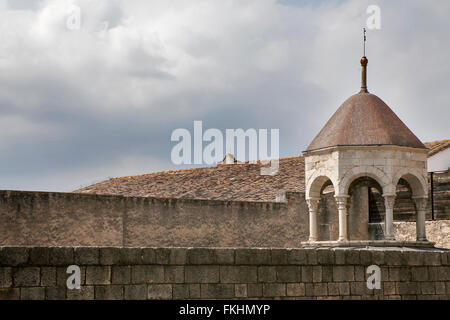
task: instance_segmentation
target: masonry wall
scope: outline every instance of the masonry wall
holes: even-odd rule
[[[308,238],[308,212],[304,197],[300,194],[288,194],[286,203],[243,202],[206,200],[165,199],[62,193],[7,191],[0,191],[0,245],[53,246],[149,246],[242,247],[297,247]]]
[[[450,299],[450,250],[429,249],[425,250],[373,248],[268,249],[167,248],[29,247],[1,247],[0,252],[0,299],[187,299],[400,299]],[[68,275],[65,270],[72,264],[79,265],[81,272],[81,290],[68,289],[66,285]],[[368,289],[366,283],[367,277],[366,268],[374,264],[381,268],[381,289]]]

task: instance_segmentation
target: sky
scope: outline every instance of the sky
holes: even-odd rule
[[[360,59],[362,55],[362,30],[369,16],[366,11],[369,4],[380,7],[381,29],[367,31],[368,89],[385,101],[410,129],[424,142],[450,138],[450,65],[448,61],[450,45],[450,2],[445,0],[345,1],[279,0],[154,0],[150,1],[112,0],[67,1],[63,0],[0,0],[0,190],[71,191],[112,177],[191,167],[175,165],[171,160],[171,151],[176,143],[169,139],[176,128],[185,128],[192,132],[194,120],[202,120],[204,129],[279,129],[281,157],[299,156],[343,101],[360,90]]]

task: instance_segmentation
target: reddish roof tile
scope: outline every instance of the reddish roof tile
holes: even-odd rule
[[[130,196],[166,198],[178,198],[224,200],[249,201],[277,201],[278,196],[282,196],[287,192],[304,192],[304,156],[298,156],[289,158],[280,159],[278,173],[272,176],[264,176],[260,174],[261,164],[239,163],[210,167],[158,172],[147,174],[114,178],[86,187],[74,192],[81,193],[108,194]],[[442,144],[435,142],[424,144],[432,147],[430,153]],[[449,140],[443,140],[448,144]]]

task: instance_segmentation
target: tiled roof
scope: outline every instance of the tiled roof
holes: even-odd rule
[[[333,146],[358,145],[393,145],[417,148],[425,148],[423,144],[386,104],[380,98],[375,95],[367,93],[358,93],[347,99],[338,109],[329,120],[307,148],[307,151],[315,150]]]
[[[82,193],[106,194],[145,197],[202,199],[248,201],[275,201],[286,192],[304,192],[304,156],[298,156],[289,158],[280,159],[278,173],[272,176],[260,175],[260,169],[263,164],[237,163],[227,165],[223,164],[211,167],[159,172],[141,175],[114,178],[86,187],[75,192]],[[450,139],[437,142],[424,143],[430,149],[430,155],[445,142],[449,145]]]
[[[430,142],[428,142],[424,143],[425,146],[430,149],[428,155],[429,157],[434,155],[450,147],[450,139],[445,139],[447,140],[441,140]]]
[[[111,194],[117,195],[166,198],[179,198],[244,201],[276,201],[278,196],[284,195],[286,191],[300,192],[304,191],[304,160],[302,156],[280,159],[278,173],[271,176],[260,174],[260,169],[263,164],[238,163],[227,165],[220,165],[212,167],[160,172],[142,175],[113,178],[76,191],[80,193]]]

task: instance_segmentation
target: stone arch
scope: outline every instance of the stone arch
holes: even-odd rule
[[[339,185],[339,190],[342,195],[347,195],[350,186],[353,181],[361,177],[367,176],[373,179],[378,183],[386,194],[390,193],[395,192],[395,188],[391,183],[391,181],[387,175],[381,170],[374,167],[367,166],[369,167],[358,167],[354,168],[346,173],[343,177]]]
[[[392,182],[393,185],[396,186],[402,178],[407,181],[411,189],[413,197],[428,197],[428,183],[422,171],[416,168],[403,168],[396,173]]]
[[[327,181],[331,181],[331,183],[335,189],[336,191],[336,185],[332,178],[320,172],[310,177],[308,185],[306,191],[306,197],[307,199],[314,198],[320,198],[320,193],[321,195],[322,188]]]

